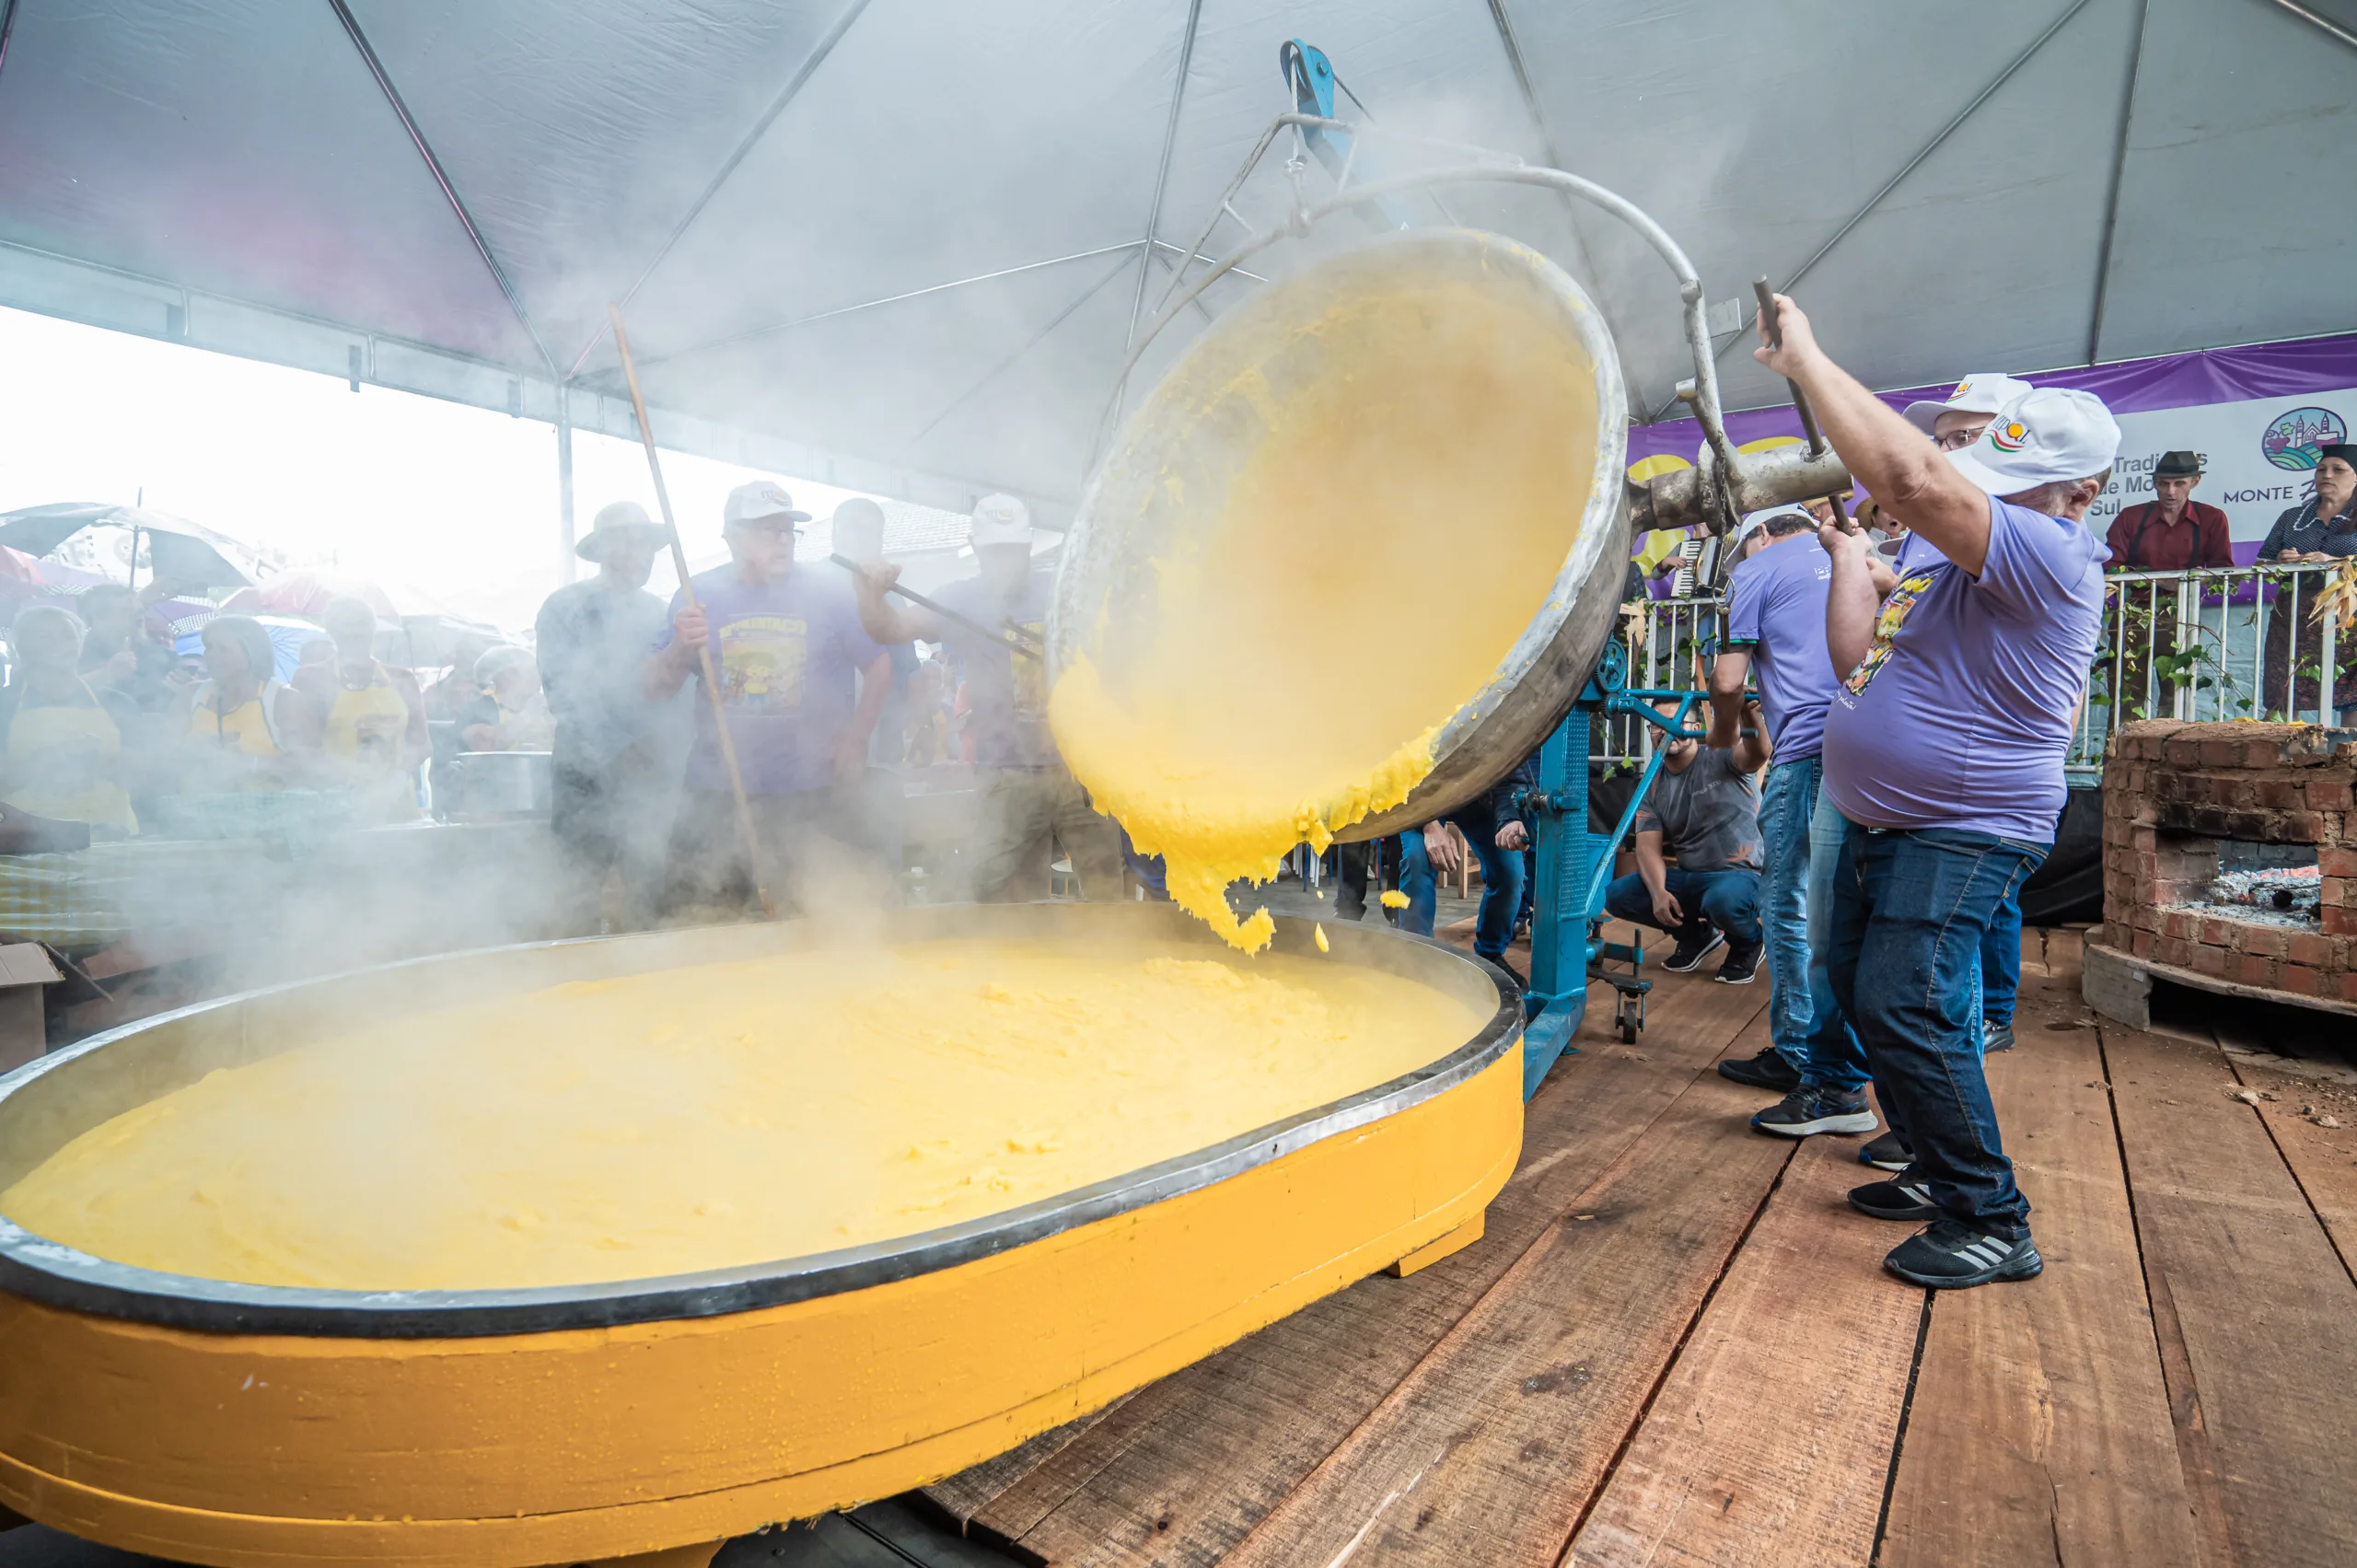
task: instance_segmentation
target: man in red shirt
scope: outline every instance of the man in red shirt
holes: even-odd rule
[[[2180,570],[2191,567],[2222,567],[2233,565],[2228,520],[2223,511],[2190,499],[2202,473],[2199,455],[2182,450],[2165,453],[2154,470],[2154,500],[2120,510],[2107,537],[2111,553],[2109,570]]]
[[[2111,572],[2179,571],[2234,564],[2228,522],[2222,510],[2190,499],[2201,475],[2201,459],[2192,451],[2165,452],[2153,470],[2155,500],[2122,509],[2107,532]],[[2187,609],[2177,582],[2133,579],[2114,585],[2120,597],[2119,707],[2138,716],[2159,716],[2174,712],[2177,692],[2193,685],[2192,654],[2179,652],[2179,621]],[[2200,648],[2198,636],[2189,648]]]

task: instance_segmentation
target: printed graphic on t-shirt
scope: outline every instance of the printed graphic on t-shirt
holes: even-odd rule
[[[730,621],[718,629],[723,696],[730,707],[751,713],[790,713],[801,707],[807,653],[807,621],[797,616],[751,615]]]
[[[1898,583],[1883,605],[1876,623],[1875,644],[1843,684],[1851,694],[1862,694],[1892,655],[1897,635],[1912,609],[1938,578],[1937,570],[1910,575]]]
[[[1027,718],[1038,717],[1045,713],[1047,705],[1047,683],[1045,660],[1037,657],[1012,655],[1015,707],[1017,714]],[[1043,619],[1019,622],[1019,631],[1029,633],[1028,640],[1033,646],[1044,646],[1045,624]]]

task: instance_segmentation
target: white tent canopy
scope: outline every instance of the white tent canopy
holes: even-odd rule
[[[1961,10],[1829,0],[1739,6],[1683,0],[0,0],[0,303],[551,420],[634,436],[604,326],[605,301],[623,297],[666,444],[960,511],[985,488],[1027,494],[1052,519],[1076,498],[1095,424],[1133,330],[1262,127],[1291,104],[1277,53],[1295,36],[1322,48],[1377,122],[1562,164],[1647,207],[1693,255],[1713,300],[1747,299],[1753,275],[1794,281],[1831,349],[1873,385],[1910,386],[1987,366],[2026,370],[2351,329],[2357,250],[2337,134],[2357,98],[2357,36],[2319,0],[1985,0]],[[1552,254],[1599,296],[1619,333],[1640,419],[1660,411],[1687,366],[1669,275],[1624,229],[1538,191],[1459,187],[1418,216],[1504,230]],[[1278,222],[1290,202],[1278,149],[1236,205],[1257,226]],[[1779,399],[1728,331],[1720,337],[1729,407]],[[1157,353],[1201,328],[1202,314],[1175,322]],[[1257,285],[1216,284],[1208,309]]]

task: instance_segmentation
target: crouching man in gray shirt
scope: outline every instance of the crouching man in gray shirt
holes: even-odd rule
[[[1749,984],[1757,972],[1764,943],[1759,912],[1762,855],[1759,819],[1759,771],[1767,760],[1756,705],[1752,704],[1735,747],[1711,749],[1692,736],[1666,739],[1665,761],[1635,819],[1637,871],[1616,879],[1606,891],[1607,909],[1614,916],[1671,934],[1677,946],[1664,968],[1689,973],[1723,943],[1728,949],[1714,978],[1722,983]]]

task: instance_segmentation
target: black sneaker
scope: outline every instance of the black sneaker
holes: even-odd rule
[[[2017,1240],[1996,1236],[1953,1219],[1942,1218],[1893,1250],[1885,1260],[1886,1269],[1910,1283],[1933,1289],[1970,1287],[2001,1280],[2023,1280],[2040,1274],[2044,1263],[2026,1230]]]
[[[2014,1050],[2016,1043],[2015,1035],[2011,1022],[1988,1019],[1984,1021],[1982,1049],[1984,1053]]]
[[[1896,1180],[1875,1182],[1851,1189],[1847,1198],[1852,1208],[1873,1218],[1901,1222],[1914,1222],[1938,1218],[1941,1213],[1930,1201],[1927,1187],[1920,1183],[1903,1183]]]
[[[1880,1169],[1895,1172],[1904,1172],[1912,1162],[1911,1149],[1897,1131],[1890,1131],[1864,1144],[1859,1151],[1858,1157],[1861,1163]]]
[[[1672,972],[1686,973],[1697,970],[1702,958],[1724,943],[1725,939],[1722,933],[1713,928],[1698,942],[1681,936],[1670,956],[1664,962],[1663,968]]]
[[[1753,1128],[1763,1132],[1797,1138],[1821,1133],[1861,1133],[1874,1131],[1878,1123],[1861,1093],[1803,1086],[1786,1096],[1775,1105],[1749,1118]]]
[[[1728,955],[1723,961],[1713,977],[1717,983],[1750,984],[1756,977],[1763,949],[1761,946],[1755,946],[1747,950],[1730,947]]]
[[[1716,1065],[1720,1075],[1733,1082],[1782,1095],[1799,1088],[1800,1072],[1772,1045],[1749,1058],[1719,1062]]]
[[[1528,988],[1528,980],[1521,973],[1503,956],[1486,960],[1504,971],[1518,989],[1527,992]]]

